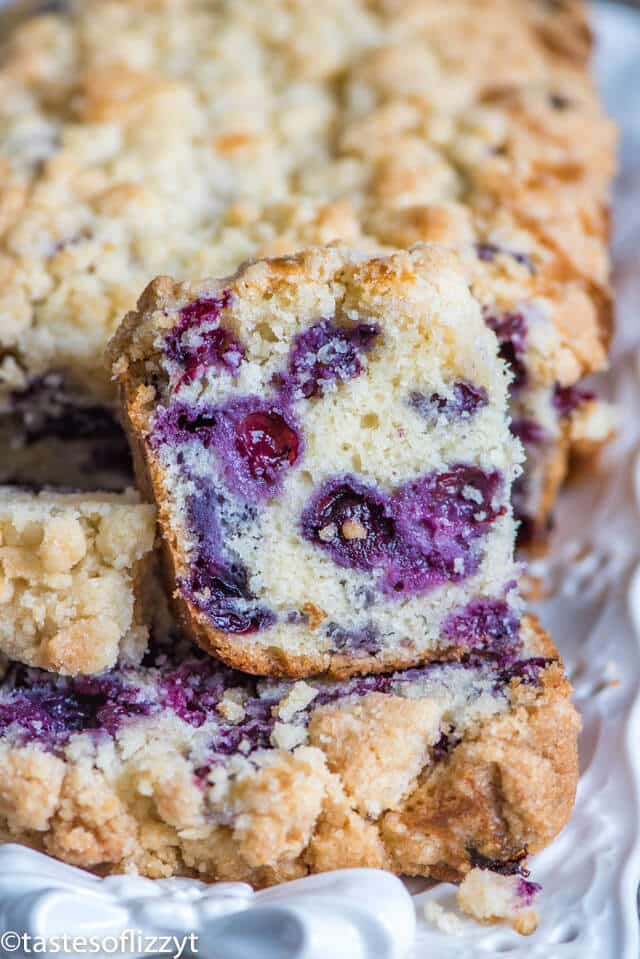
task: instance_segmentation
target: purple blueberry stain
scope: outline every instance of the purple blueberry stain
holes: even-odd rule
[[[548,437],[547,433],[540,423],[531,418],[525,417],[519,417],[512,420],[511,425],[511,432],[526,446],[541,446],[547,441]]]
[[[503,600],[485,598],[473,600],[463,608],[455,611],[448,616],[442,627],[442,638],[458,648],[465,648],[471,650],[486,650],[501,656],[515,657],[522,646],[520,631],[520,619],[511,607]]]
[[[205,723],[209,714],[216,709],[223,697],[226,686],[226,674],[213,659],[209,662],[190,658],[188,660],[161,676],[159,683],[159,696],[162,704],[191,726],[198,727]]]
[[[459,745],[460,737],[451,732],[442,732],[437,740],[431,748],[431,757],[433,762],[442,762],[448,759],[456,745]]]
[[[167,710],[195,728],[214,721],[211,750],[227,756],[242,747],[245,751],[269,746],[269,737],[275,721],[271,713],[275,700],[257,696],[253,680],[225,667],[207,655],[183,642],[178,642],[179,652],[152,647],[145,658],[144,690],[140,684],[141,672],[133,667],[119,666],[104,675],[95,677],[67,678],[13,664],[9,668],[0,687],[0,734],[10,733],[22,744],[36,742],[52,752],[62,750],[75,733],[105,733],[113,737],[129,722],[155,716]],[[229,687],[241,687],[246,690],[242,723],[231,724],[220,715],[218,707]]]
[[[191,726],[198,728],[206,724],[212,724],[210,750],[210,764],[197,769],[195,775],[201,786],[205,787],[209,770],[222,759],[239,752],[247,755],[257,749],[269,748],[271,735],[276,720],[272,710],[277,700],[264,696],[258,696],[254,679],[223,667],[215,660],[194,650],[183,663],[161,671],[159,681],[159,693],[162,704]],[[225,719],[218,708],[229,688],[243,689],[245,696],[242,703],[243,714],[240,721],[232,723]]]
[[[350,327],[336,325],[332,320],[322,319],[296,336],[289,356],[287,372],[275,374],[274,384],[285,393],[298,397],[309,398],[321,396],[334,384],[358,377],[363,369],[363,356],[371,350],[380,332],[379,326],[374,323],[359,323]]]
[[[62,374],[52,372],[32,379],[24,390],[11,392],[9,399],[9,410],[21,419],[23,443],[28,446],[45,438],[68,440],[91,438],[117,433],[124,437],[112,413],[103,406],[87,404],[66,385]]]
[[[240,453],[252,478],[272,485],[284,468],[295,464],[298,457],[300,442],[296,431],[277,410],[269,409],[260,411],[252,411],[242,416],[236,426],[236,448]]]
[[[265,749],[271,746],[270,738],[276,721],[273,713],[274,701],[261,699],[253,697],[246,700],[243,704],[244,716],[240,724],[220,723],[213,745],[215,752],[224,756],[229,756],[240,751],[246,755],[257,749]]]
[[[346,630],[337,623],[332,622],[326,626],[325,633],[332,643],[332,650],[339,653],[345,651],[354,656],[374,656],[380,651],[381,643],[378,631],[374,624],[367,624],[359,629]]]
[[[502,474],[497,471],[487,472],[475,466],[456,464],[447,471],[430,474],[404,486],[394,495],[393,506],[397,534],[396,547],[384,573],[384,590],[388,595],[421,592],[451,581],[459,581],[476,572],[480,562],[479,542],[495,520],[506,512],[506,506],[497,502],[503,486]]]
[[[309,621],[309,615],[297,609],[293,609],[288,611],[284,617],[284,621],[289,624],[298,625],[307,624]]]
[[[418,682],[429,678],[442,664],[435,662],[430,663],[399,672],[356,677],[345,681],[320,683],[317,687],[319,691],[313,700],[311,705],[312,709],[333,703],[341,699],[356,696],[363,696],[372,693],[390,694],[394,692],[401,683]],[[449,663],[446,668],[453,670],[464,669],[465,665],[461,663]]]
[[[271,498],[280,491],[284,474],[301,460],[303,449],[302,435],[292,412],[283,404],[277,401],[270,402],[256,397],[245,397],[231,401],[218,411],[214,443],[216,451],[222,460],[223,470],[228,488],[237,495],[248,500]]]
[[[219,458],[221,479],[217,486],[213,479],[192,478],[197,488],[187,507],[189,525],[197,544],[190,561],[189,573],[179,579],[177,585],[184,598],[205,613],[215,628],[227,633],[242,635],[266,629],[276,621],[274,612],[258,603],[250,590],[247,570],[237,558],[228,554],[224,546],[228,530],[223,528],[222,519],[228,498],[232,498],[234,515],[245,514],[248,520],[256,518],[255,502],[277,495],[287,470],[296,465],[302,455],[303,441],[292,414],[287,406],[255,397],[240,397],[220,407],[193,407],[186,404],[176,404],[160,412],[150,439],[151,446],[179,446],[195,442]]]
[[[205,613],[215,628],[227,633],[245,635],[266,629],[275,622],[275,615],[272,611],[257,603],[249,587],[247,570],[237,557],[230,556],[225,552],[221,516],[222,509],[225,499],[223,494],[206,481],[198,481],[196,491],[189,501],[187,510],[189,526],[197,542],[195,553],[191,560],[188,575],[179,579],[177,585],[184,597]],[[245,506],[245,519],[250,520],[253,508]]]
[[[220,316],[231,305],[231,291],[225,290],[213,296],[197,299],[181,310],[179,320],[165,340],[165,349],[168,359],[180,367],[181,372],[175,389],[192,382],[205,370],[213,367],[225,370],[233,375],[237,374],[245,354],[244,348],[232,332],[220,325]]]
[[[177,584],[183,596],[189,600],[200,610],[205,613],[215,628],[223,632],[241,635],[246,635],[266,629],[276,621],[275,614],[270,610],[257,604],[249,589],[246,571],[240,564],[211,563],[199,557],[194,564],[195,568],[190,576],[179,579]]]
[[[533,905],[534,901],[542,890],[542,886],[535,882],[522,877],[518,878],[515,892],[518,903],[521,908],[527,908]]]
[[[504,859],[495,859],[482,854],[476,849],[471,846],[468,850],[469,859],[472,866],[485,871],[489,871],[504,877],[514,878],[514,894],[518,908],[530,908],[542,889],[541,885],[529,879],[530,871],[524,866],[529,852],[525,847],[512,857]]]
[[[71,678],[59,677],[41,670],[31,669],[14,664],[9,669],[3,681],[0,697],[0,732],[5,733],[11,728],[18,737],[26,742],[36,740],[51,749],[62,748],[74,733],[104,731],[113,737],[125,722],[134,718],[148,716],[157,710],[138,686],[112,672],[102,677],[83,677]]]
[[[539,684],[540,676],[541,672],[549,666],[554,660],[542,657],[530,657],[530,658],[513,662],[502,668],[499,681],[503,684],[508,683],[515,679],[519,680],[522,684],[534,686]]]
[[[9,422],[21,445],[27,448],[47,440],[82,444],[85,461],[83,465],[91,487],[91,473],[97,470],[107,470],[117,475],[114,485],[124,487],[130,482],[132,471],[130,451],[123,431],[112,411],[103,406],[89,402],[66,382],[62,373],[53,371],[33,378],[24,389],[13,391],[9,396],[7,407],[0,415]]]
[[[524,314],[520,312],[507,312],[503,313],[485,313],[486,324],[494,331],[498,339],[500,356],[507,362],[513,373],[512,391],[517,391],[526,385],[527,379],[526,365],[524,360],[526,348],[527,324]]]
[[[509,670],[491,658],[483,656],[466,656],[461,661],[442,662],[434,661],[398,672],[356,677],[348,680],[314,683],[318,691],[311,704],[301,716],[305,716],[309,711],[351,696],[363,696],[372,693],[390,694],[400,692],[403,684],[423,682],[432,679],[443,667],[448,674],[459,671],[469,671],[477,673],[478,677],[489,681],[495,695],[506,695],[509,684],[514,675],[530,677],[530,685],[538,685],[540,672],[553,661],[540,659],[517,661]],[[454,729],[449,729],[441,734],[434,747],[440,759],[446,758],[457,744],[458,738]]]
[[[213,446],[219,414],[217,407],[202,405],[195,406],[183,403],[176,403],[166,407],[161,407],[157,412],[152,430],[147,437],[147,441],[152,449],[158,449],[164,445],[176,448],[194,441],[207,449]]]
[[[337,566],[364,571],[378,570],[383,593],[391,595],[422,592],[448,581],[458,581],[474,573],[480,562],[479,541],[496,519],[505,513],[506,507],[497,501],[504,485],[499,471],[488,473],[474,466],[456,464],[448,471],[430,474],[403,486],[391,496],[348,476],[327,481],[314,495],[304,509],[301,519],[301,530],[304,538],[329,554]]]
[[[219,407],[175,404],[159,412],[149,441],[153,449],[165,445],[177,446],[194,441],[215,452],[219,458],[228,490],[240,498],[250,501],[271,498],[279,492],[286,472],[301,461],[304,447],[303,437],[293,413],[287,404],[275,399],[271,401],[255,396],[246,396],[233,399]]]
[[[446,420],[469,419],[479,410],[487,406],[488,402],[488,395],[485,388],[477,386],[465,381],[459,381],[453,384],[451,395],[445,396],[438,393],[433,393],[428,396],[418,391],[412,391],[409,396],[409,405],[419,415],[428,422],[432,421],[439,416],[444,416]]]
[[[0,732],[22,745],[33,742],[50,751],[61,752],[75,733],[117,735],[127,724],[154,718],[168,711],[193,728],[205,727],[210,731],[209,758],[194,773],[204,788],[209,768],[236,752],[248,755],[254,750],[270,748],[276,718],[274,708],[292,683],[256,679],[226,667],[179,636],[153,636],[141,668],[121,664],[102,676],[74,678],[64,677],[16,664],[10,664],[0,685]],[[316,681],[317,695],[295,720],[304,725],[317,707],[352,697],[373,693],[398,694],[404,684],[428,680],[444,668],[448,672],[470,670],[493,683],[496,694],[504,695],[510,679],[515,675],[535,684],[548,660],[519,661],[507,672],[484,658],[475,663],[471,658],[464,662],[428,664],[395,673],[358,677],[344,681]],[[229,689],[241,691],[242,716],[238,722],[229,722],[218,709]],[[504,873],[526,875],[517,858],[496,862],[477,856],[475,865]],[[434,746],[434,758],[446,759],[458,742],[454,728],[446,730]]]

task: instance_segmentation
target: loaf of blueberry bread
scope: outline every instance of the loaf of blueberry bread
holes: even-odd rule
[[[146,583],[155,533],[155,514],[152,506],[141,504],[134,495],[32,493],[6,488],[0,490],[0,654],[25,664],[65,675],[100,673],[114,666],[118,660],[139,663],[147,646],[149,610],[145,608]]]
[[[510,504],[511,484],[520,471],[521,448],[509,431],[507,412],[507,368],[452,253],[433,245],[374,259],[338,246],[317,248],[293,256],[250,262],[229,279],[177,284],[165,277],[152,282],[113,340],[110,349],[141,488],[157,503],[169,587],[185,630],[199,643],[234,667],[270,675],[304,676],[329,670],[333,674],[387,670],[516,642],[519,600],[513,556],[515,526]]]
[[[585,374],[604,366],[610,330],[607,246],[609,185],[613,170],[613,130],[600,108],[589,77],[590,34],[581,0],[328,0],[229,0],[205,5],[198,0],[70,0],[62,8],[15,29],[0,53],[0,411],[0,482],[69,482],[84,488],[125,486],[130,480],[127,456],[110,409],[115,398],[101,357],[104,345],[145,284],[161,273],[188,279],[227,275],[248,257],[287,253],[337,239],[361,249],[387,249],[430,240],[453,217],[441,240],[462,246],[478,296],[514,365],[514,416],[530,457],[516,495],[523,537],[538,540],[546,528],[571,443],[594,449],[613,428],[610,414],[575,386]],[[60,440],[69,457],[71,480],[60,477]]]
[[[155,642],[141,666],[123,664],[98,677],[66,678],[13,663],[5,664],[0,691],[0,834],[76,865],[105,872],[133,871],[146,876],[196,875],[207,880],[244,880],[260,886],[340,867],[383,867],[404,874],[459,881],[474,867],[524,882],[526,857],[550,843],[569,817],[577,780],[577,715],[569,700],[569,688],[551,643],[534,623],[524,621],[519,648],[498,659],[469,657],[460,663],[434,663],[402,672],[333,682],[258,680],[225,668],[198,649]],[[465,897],[478,898],[478,880],[468,882]],[[536,890],[523,883],[523,905]],[[491,915],[483,897],[475,912]]]

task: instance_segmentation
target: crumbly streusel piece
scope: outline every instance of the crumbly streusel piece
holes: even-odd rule
[[[140,661],[149,635],[142,613],[145,568],[150,560],[155,528],[155,512],[152,506],[142,505],[135,496],[42,493],[37,495],[8,488],[0,491],[0,651],[16,661],[71,676],[104,672],[120,659]]]
[[[105,871],[134,870],[151,877],[196,873],[205,879],[245,880],[259,886],[335,868],[369,866],[455,882],[476,868],[521,876],[527,855],[545,847],[565,824],[572,806],[577,779],[577,715],[569,700],[570,688],[550,642],[531,622],[524,625],[522,646],[510,657],[429,665],[399,673],[334,682],[263,682],[227,669],[195,648],[155,646],[141,668],[123,665],[99,678],[68,679],[10,664],[0,691],[0,757],[6,774],[0,782],[0,835],[41,848],[69,863]]]
[[[341,248],[319,248],[291,257],[250,263],[226,280],[179,285],[162,278],[151,284],[114,339],[111,350],[142,485],[157,502],[170,585],[189,635],[233,666],[257,673],[301,676],[325,671],[341,674],[398,668],[483,646],[507,645],[517,637],[513,520],[509,504],[512,480],[519,472],[520,449],[509,433],[506,411],[507,373],[497,354],[496,339],[486,326],[452,255],[434,245],[375,259]],[[474,621],[463,629],[460,616]]]
[[[508,921],[518,933],[529,936],[537,929],[538,917],[533,904],[541,887],[517,871],[500,874],[485,868],[474,868],[466,875],[457,892],[457,901],[462,910],[481,922],[490,924],[501,921]]]

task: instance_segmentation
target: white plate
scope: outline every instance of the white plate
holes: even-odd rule
[[[607,3],[596,9],[599,76],[609,109],[623,125],[622,170],[617,196],[615,246],[618,328],[606,388],[626,413],[621,435],[605,456],[598,475],[564,495],[554,550],[541,571],[553,595],[539,610],[566,660],[583,720],[581,743],[582,774],[573,818],[557,840],[533,861],[533,877],[543,884],[538,931],[527,940],[502,927],[483,927],[462,919],[457,935],[443,935],[423,918],[423,903],[434,898],[448,910],[455,909],[453,887],[442,885],[412,895],[417,917],[415,941],[413,911],[405,888],[391,876],[364,869],[310,878],[255,896],[239,883],[207,887],[184,879],[156,883],[128,878],[100,881],[16,846],[0,848],[0,931],[10,927],[41,934],[90,928],[200,931],[217,959],[397,959],[408,951],[416,959],[484,959],[501,955],[519,959],[639,959],[640,943],[636,900],[640,871],[640,698],[640,13]],[[242,909],[243,919],[230,921]]]

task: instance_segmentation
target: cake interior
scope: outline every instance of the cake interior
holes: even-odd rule
[[[149,404],[144,440],[165,522],[164,537],[178,544],[174,558],[179,595],[210,629],[268,647],[285,647],[291,655],[338,654],[399,662],[429,658],[462,642],[462,650],[512,641],[520,611],[513,554],[514,525],[509,501],[511,485],[520,470],[518,444],[510,438],[505,408],[508,377],[495,352],[495,342],[464,287],[454,285],[451,304],[436,283],[424,282],[426,307],[388,298],[359,302],[346,274],[333,282],[290,284],[285,294],[262,298],[237,292],[241,285],[207,290],[166,316],[153,336],[153,358],[143,377],[154,398]],[[465,616],[470,625],[463,631],[450,625]]]

